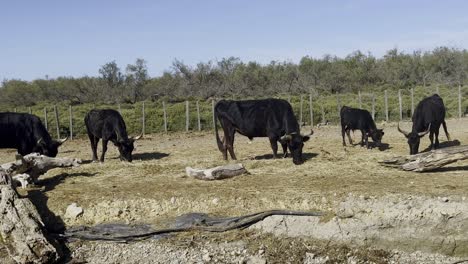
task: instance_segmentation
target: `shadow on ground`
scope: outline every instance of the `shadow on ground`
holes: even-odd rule
[[[454,140],[452,141],[446,141],[439,144],[439,149],[444,148],[452,147],[461,145],[461,142],[458,140]],[[431,146],[428,146],[427,148],[421,151],[422,152],[426,152],[431,150]]]
[[[154,152],[147,152],[143,153],[137,153],[132,155],[133,160],[155,160],[164,158],[169,156],[170,155],[166,153]]]

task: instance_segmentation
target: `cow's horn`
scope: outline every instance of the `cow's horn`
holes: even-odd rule
[[[281,140],[286,141],[293,139],[291,138],[293,137],[289,134],[286,134],[280,138]]]
[[[132,137],[132,141],[133,139],[135,141],[140,139],[141,137],[142,139],[143,134],[138,135],[140,136]]]
[[[398,124],[397,128],[398,126],[398,131],[403,134],[406,136],[404,137],[408,137],[409,136],[409,132],[407,132],[401,129],[399,125],[399,121]]]
[[[37,141],[37,145],[39,145],[43,143],[44,141],[42,137]]]
[[[427,134],[430,130],[431,125],[430,123],[426,131],[420,132],[418,134],[419,137],[421,137]]]
[[[57,141],[61,144],[62,144],[69,139],[68,138],[67,136],[66,138],[60,139]]]

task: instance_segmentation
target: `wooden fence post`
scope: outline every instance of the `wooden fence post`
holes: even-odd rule
[[[17,108],[15,106],[14,110],[15,114],[17,112]]]
[[[196,103],[197,113],[198,127],[198,131],[201,131],[201,126],[200,111],[199,104],[199,100],[197,100]]]
[[[312,127],[314,126],[313,115],[313,111],[312,98],[312,94],[310,94],[309,97],[309,104],[310,120],[310,126]]]
[[[388,97],[387,90],[385,90],[384,96],[385,110],[386,122],[390,121],[389,120],[388,104]]]
[[[56,125],[56,129],[57,139],[60,139],[60,132],[59,117],[57,107],[58,106],[54,105],[54,110]]]
[[[401,93],[401,89],[399,89],[398,92],[399,108],[399,118],[400,118],[399,120],[401,121],[403,116],[402,115],[402,100]]]
[[[375,120],[375,96],[372,92],[372,119]]]
[[[341,103],[340,98],[338,93],[336,93],[337,107],[338,118],[339,116],[340,118]]]
[[[33,114],[32,113],[31,107],[28,107],[28,110],[29,114]]]
[[[70,136],[70,140],[73,140],[73,114],[72,105],[70,105],[69,108],[69,128]]]
[[[291,95],[288,95],[288,102],[291,103]]]
[[[324,124],[326,123],[325,114],[324,108],[323,104],[324,106],[323,102],[321,105],[320,103],[321,108],[322,122]]]
[[[361,93],[359,89],[358,94],[358,96],[359,108],[362,109],[362,102]]]
[[[189,130],[189,126],[190,124],[189,121],[190,123],[189,116],[189,102],[187,99],[186,104],[186,132],[190,131]]]
[[[216,124],[215,111],[215,99],[212,99],[212,113],[213,125],[213,129],[214,129]]]
[[[146,123],[145,120],[146,119],[145,112],[145,101],[143,101],[142,104],[142,132],[141,132],[144,137],[146,131],[144,130],[146,130],[145,127],[146,129],[145,124]]]
[[[415,115],[414,114],[414,88],[411,88],[411,116]]]
[[[462,97],[461,88],[461,84],[459,84],[458,89],[458,107],[459,117],[461,120],[462,116]]]
[[[47,107],[44,107],[44,119],[46,131],[48,128],[48,120],[47,111]]]
[[[162,103],[163,108],[163,112],[164,126],[164,130],[167,134],[167,119],[166,106],[164,100]]]
[[[436,94],[440,95],[439,86],[438,84],[436,87]]]
[[[303,121],[303,95],[300,95],[300,116],[299,120],[300,118],[299,124],[300,122],[300,127],[302,127]]]

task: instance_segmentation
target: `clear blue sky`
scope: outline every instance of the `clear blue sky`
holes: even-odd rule
[[[137,58],[143,58],[147,61],[150,76],[158,76],[171,68],[172,61],[176,58],[190,65],[231,56],[238,57],[245,61],[252,60],[264,63],[274,60],[298,62],[302,56],[321,57],[325,54],[345,56],[355,50],[359,50],[381,56],[388,50],[396,47],[404,51],[429,50],[442,45],[459,48],[468,48],[468,1],[373,1],[252,1],[243,0],[229,1],[225,0],[197,1],[135,1],[102,0],[58,1],[44,0],[0,0],[0,80],[16,78],[30,80],[48,75],[52,78],[59,76],[97,76],[100,66],[114,59],[122,70]]]

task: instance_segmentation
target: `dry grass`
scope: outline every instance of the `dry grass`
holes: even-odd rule
[[[367,196],[381,196],[392,193],[407,195],[436,196],[462,196],[468,194],[468,161],[460,162],[438,172],[428,173],[410,173],[380,166],[377,161],[396,155],[408,154],[408,147],[403,136],[396,131],[396,124],[386,124],[384,140],[391,148],[384,151],[376,149],[369,150],[357,146],[344,148],[341,144],[341,136],[338,126],[315,129],[315,134],[305,146],[304,153],[308,159],[303,165],[294,166],[291,159],[271,159],[271,150],[267,139],[259,138],[249,145],[245,137],[237,135],[235,146],[237,156],[251,174],[221,181],[207,182],[185,177],[185,166],[204,168],[224,164],[211,133],[191,133],[155,134],[138,142],[133,164],[118,161],[116,148],[110,145],[105,164],[88,163],[74,169],[54,169],[44,176],[39,187],[27,191],[36,202],[48,207],[53,214],[63,217],[66,207],[75,201],[86,210],[84,216],[77,221],[65,220],[67,225],[113,221],[159,223],[167,218],[184,213],[199,211],[223,215],[234,215],[269,209],[282,208],[301,210],[329,210],[350,193]],[[91,153],[88,140],[79,139],[67,143],[61,148],[60,156],[75,157],[89,161]],[[468,140],[468,119],[448,121],[448,127],[453,139],[457,139],[465,145]],[[12,161],[15,150],[0,150],[0,163]],[[422,142],[423,147],[429,146],[427,136]],[[358,141],[361,132],[356,132],[354,139]],[[442,133],[441,138],[443,143],[446,137]],[[219,203],[211,202],[218,197]]]

